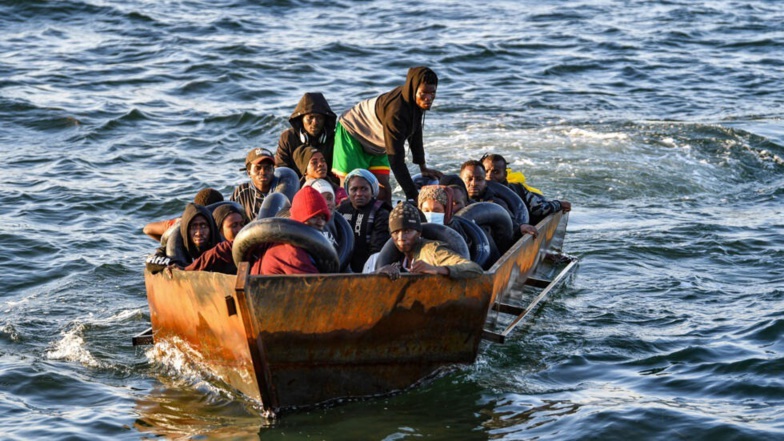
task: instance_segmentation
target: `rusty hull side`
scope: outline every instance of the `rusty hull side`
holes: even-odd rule
[[[193,361],[208,369],[211,373],[249,397],[261,401],[260,394],[241,316],[237,314],[229,316],[225,296],[234,294],[236,276],[210,272],[174,270],[171,277],[163,272],[153,275],[145,270],[145,281],[155,342],[166,340],[176,344],[178,340],[183,341],[192,349],[198,352],[198,359]]]
[[[473,362],[476,358],[492,290],[492,279],[488,274],[475,279],[453,281],[443,277],[428,275],[404,275],[395,282],[382,275],[250,276],[246,282],[245,301],[239,308],[249,319],[249,341],[254,338],[264,374],[269,380],[262,394],[265,407],[275,409],[320,403],[338,398],[370,396],[388,393],[408,387],[446,365]]]
[[[537,266],[547,253],[562,217],[563,213],[559,211],[550,215],[537,224],[538,234],[536,238],[526,235],[518,241],[486,272],[492,275],[493,283],[491,305],[500,299],[514,287],[516,283],[522,285],[533,273]]]

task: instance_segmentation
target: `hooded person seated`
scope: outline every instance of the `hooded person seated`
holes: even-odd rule
[[[254,263],[251,269],[251,274],[271,275],[276,274],[314,274],[319,272],[314,260],[304,248],[284,243],[277,243],[269,245],[262,257]],[[304,187],[297,192],[293,199],[290,210],[290,219],[303,223],[316,229],[322,233],[327,223],[331,217],[331,214],[324,199],[318,191],[311,187]]]
[[[155,273],[172,266],[183,268],[199,257],[206,251],[214,247],[218,241],[218,233],[212,215],[206,207],[197,204],[189,203],[186,207],[181,218],[180,227],[180,233],[183,240],[184,253],[180,256],[166,256],[166,247],[161,247],[146,260],[146,267],[150,272]]]
[[[422,229],[419,210],[407,202],[401,202],[391,211],[389,219],[389,229],[397,250],[402,253],[401,260],[380,268],[377,272],[388,275],[393,280],[399,277],[401,271],[419,274],[434,274],[446,276],[454,279],[479,277],[483,272],[482,268],[474,262],[463,257],[450,249],[442,242],[424,239],[421,235]]]
[[[235,205],[229,204],[220,205],[213,210],[212,214],[220,235],[222,241],[233,241],[241,229],[248,223],[244,212],[239,210]]]
[[[535,225],[552,213],[560,211],[569,212],[571,209],[571,202],[564,200],[549,200],[535,191],[533,191],[523,183],[510,183],[507,179],[508,173],[507,168],[508,164],[503,156],[496,154],[489,154],[482,157],[481,161],[486,171],[486,178],[504,185],[513,190],[524,202],[529,211],[530,217],[530,224]]]
[[[180,219],[179,217],[170,219],[148,223],[143,229],[143,232],[157,241],[160,241],[163,234]],[[198,205],[207,206],[213,203],[223,201],[224,199],[223,195],[218,191],[212,188],[204,188],[198,192],[194,198],[193,202]]]
[[[339,181],[329,174],[329,168],[325,156],[316,148],[306,146],[295,150],[294,157],[298,171],[302,176],[300,182],[302,185],[309,180],[325,180],[330,183],[336,200],[335,204],[337,205],[347,198],[346,192],[336,183]]]
[[[255,219],[260,209],[265,197],[274,191],[277,184],[277,180],[274,174],[274,160],[273,155],[269,150],[261,148],[254,148],[247,153],[245,163],[245,168],[239,170],[244,170],[252,181],[237,186],[229,200],[237,202],[244,207],[247,219],[251,221]]]
[[[469,204],[469,198],[465,184],[458,174],[445,174],[439,181],[439,185],[446,186],[452,190],[452,213],[456,214],[466,206]]]
[[[485,166],[479,161],[475,160],[469,160],[461,165],[460,176],[464,183],[469,197],[469,203],[476,202],[491,202],[501,206],[507,210],[511,214],[511,209],[505,201],[495,195],[492,189],[487,186]],[[527,233],[535,237],[538,233],[535,227],[526,224],[512,226],[515,228],[514,235],[517,237]]]
[[[275,165],[279,167],[283,166],[295,170],[301,178],[302,174],[298,169],[294,157],[295,151],[304,146],[314,147],[323,153],[326,160],[328,171],[332,166],[332,161],[335,129],[337,118],[322,93],[305,93],[301,98],[289,119],[290,127],[281,133],[275,157]]]
[[[377,199],[379,188],[378,182],[374,174],[364,169],[355,169],[347,174],[344,183],[345,190],[348,194],[348,199],[338,206],[337,211],[342,214],[351,226],[354,233],[354,247],[350,266],[353,272],[359,273],[363,271],[363,267],[369,256],[374,253],[379,252],[390,237],[388,226],[388,218],[392,207],[384,201]]]

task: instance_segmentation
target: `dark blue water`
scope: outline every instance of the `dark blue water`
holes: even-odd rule
[[[435,1],[261,1],[85,2],[0,1],[0,439],[262,438],[267,439],[663,439],[784,439],[784,123],[784,5],[777,1],[505,1],[480,3]],[[262,422],[258,409],[167,347],[133,349],[129,338],[150,323],[142,274],[144,257],[156,244],[140,232],[146,222],[176,216],[199,189],[211,185],[227,195],[245,178],[238,170],[249,147],[274,147],[299,97],[307,91],[323,91],[336,113],[402,83],[408,66],[429,65],[440,75],[438,97],[425,125],[428,163],[448,172],[486,152],[500,152],[550,197],[574,202],[564,250],[582,258],[578,272],[506,346],[486,346],[476,363],[397,396],[298,413],[272,423]]]

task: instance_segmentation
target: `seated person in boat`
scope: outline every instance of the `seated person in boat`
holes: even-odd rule
[[[374,174],[364,169],[355,169],[348,173],[344,181],[344,186],[349,198],[338,206],[337,211],[342,214],[351,226],[354,233],[354,247],[350,266],[353,272],[361,274],[364,265],[370,255],[380,251],[390,237],[388,226],[389,214],[392,207],[384,201],[377,198],[379,191],[379,184]]]
[[[347,199],[347,193],[338,185],[338,181],[334,176],[330,175],[327,161],[323,153],[314,147],[304,146],[294,151],[294,159],[296,163],[298,173],[302,176],[299,183],[303,186],[306,181],[318,179],[325,180],[332,185],[333,193],[336,200],[334,205],[339,205],[343,200]]]
[[[247,153],[246,157],[244,170],[252,181],[237,186],[229,200],[237,202],[245,208],[245,213],[247,218],[252,221],[256,218],[265,197],[269,194],[274,191],[277,181],[274,174],[274,160],[273,155],[269,150],[261,148],[254,148]]]
[[[261,258],[254,263],[251,268],[251,274],[271,275],[276,274],[313,274],[319,272],[315,262],[304,248],[284,243],[275,243],[268,247]],[[324,199],[318,191],[311,187],[304,187],[297,192],[293,199],[290,210],[290,218],[322,231],[330,218],[331,214]]]
[[[332,183],[324,179],[308,179],[303,185],[303,187],[307,186],[312,187],[318,191],[325,199],[327,205],[331,212],[334,212],[336,210],[337,206],[335,199],[335,191]]]
[[[170,219],[148,223],[143,229],[143,232],[157,241],[160,241],[163,234],[180,219],[179,217]],[[194,198],[193,202],[198,205],[207,206],[213,203],[223,201],[224,199],[223,195],[218,191],[212,188],[206,188],[199,191]]]
[[[498,182],[512,189],[525,203],[529,211],[530,217],[530,224],[535,225],[552,213],[559,211],[569,212],[571,209],[571,202],[564,200],[548,200],[537,190],[527,186],[522,182],[509,183],[507,178],[508,174],[508,164],[504,157],[498,154],[488,154],[483,156],[481,160],[484,167],[485,167],[487,180]]]
[[[275,157],[275,167],[287,167],[296,171],[301,178],[303,173],[298,170],[294,157],[297,150],[304,147],[314,147],[323,153],[327,164],[327,169],[331,171],[335,129],[337,118],[323,94],[317,93],[305,93],[299,101],[289,119],[290,127],[281,133]]]
[[[213,210],[212,214],[220,235],[222,241],[233,241],[239,232],[247,223],[247,219],[244,212],[239,210],[235,205],[229,204],[220,205]]]
[[[439,185],[446,186],[452,190],[452,213],[457,213],[469,204],[469,199],[466,187],[459,175],[451,174],[445,174],[439,181]]]
[[[376,272],[388,275],[393,280],[399,277],[401,271],[419,274],[432,274],[443,275],[453,279],[479,277],[483,272],[482,268],[474,262],[461,256],[445,246],[442,242],[424,239],[421,235],[422,229],[419,209],[406,202],[401,202],[391,211],[389,219],[389,228],[396,247],[402,254],[401,261],[390,264],[381,268]]]
[[[189,203],[183,213],[180,224],[180,233],[183,239],[184,253],[180,256],[166,256],[166,247],[161,247],[146,260],[146,267],[150,272],[156,273],[168,267],[173,267],[183,268],[199,257],[206,251],[214,247],[218,241],[218,233],[211,213],[204,206]]]
[[[495,195],[492,189],[488,188],[486,178],[486,172],[484,166],[480,161],[474,160],[469,160],[461,165],[460,176],[466,187],[469,198],[469,203],[476,202],[492,202],[505,208],[511,214],[510,208],[506,202]],[[537,235],[537,229],[531,225],[524,224],[520,225],[514,225],[515,231],[515,236],[526,234]]]

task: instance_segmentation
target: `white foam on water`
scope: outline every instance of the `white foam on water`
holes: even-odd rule
[[[46,352],[46,358],[52,360],[62,360],[66,361],[77,362],[85,366],[97,368],[105,367],[105,364],[95,359],[86,346],[83,334],[85,327],[83,323],[79,323],[69,330],[61,332],[62,338],[54,344],[54,348]]]
[[[232,397],[232,392],[216,385],[220,380],[207,370],[202,363],[203,357],[199,352],[190,347],[188,343],[177,337],[172,338],[156,342],[151,348],[145,351],[145,355],[150,362],[162,367],[167,375],[188,384],[204,392],[217,396]]]

